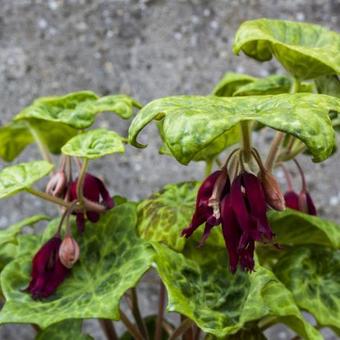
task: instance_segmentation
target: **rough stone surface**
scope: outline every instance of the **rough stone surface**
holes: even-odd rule
[[[215,0],[209,1],[199,0],[183,1],[147,0],[142,1],[96,0],[2,0],[0,11],[0,124],[4,124],[10,117],[37,97],[45,95],[55,95],[83,89],[90,89],[102,95],[113,93],[128,93],[143,103],[159,97],[178,94],[208,94],[218,79],[227,71],[245,72],[257,76],[265,76],[274,72],[284,72],[274,60],[262,65],[243,56],[236,57],[231,54],[232,39],[237,28],[242,21],[252,18],[266,17],[308,21],[321,24],[334,30],[340,30],[340,0],[290,0],[279,2],[275,0]],[[134,199],[139,199],[157,190],[167,183],[201,178],[203,174],[203,164],[192,164],[186,167],[179,165],[172,159],[158,155],[159,140],[156,129],[151,126],[144,131],[142,140],[150,142],[149,148],[141,151],[130,148],[125,155],[108,157],[103,161],[94,162],[93,169],[104,176],[112,192]],[[309,187],[322,215],[335,219],[340,219],[340,184],[337,180],[340,163],[340,158],[337,154],[322,164],[314,164],[305,157],[302,162],[306,170]],[[4,227],[24,216],[39,212],[56,213],[53,209],[38,201],[32,202],[25,194],[0,203],[0,227]],[[27,326],[5,326],[0,329],[0,339],[33,339],[33,331]],[[109,125],[122,134],[127,134],[128,123],[107,115],[97,124],[105,126]],[[291,334],[277,327],[269,334],[269,339],[288,339]],[[102,339],[103,335],[94,322],[87,322],[86,326],[97,339]],[[154,304],[147,299],[146,288],[142,286],[143,296],[142,301],[143,309],[149,313]],[[19,160],[29,160],[39,155],[32,145]],[[266,142],[262,135],[256,139],[261,146]],[[331,335],[326,335],[329,339],[336,338]],[[5,164],[0,161],[0,169]]]

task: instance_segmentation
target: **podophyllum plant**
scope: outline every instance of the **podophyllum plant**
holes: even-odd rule
[[[5,198],[23,191],[55,205],[56,218],[36,214],[0,231],[1,285],[4,305],[0,313],[0,323],[30,323],[37,329],[37,339],[80,339],[91,338],[81,332],[82,319],[98,318],[108,338],[118,339],[112,320],[121,320],[128,330],[120,339],[197,339],[201,338],[264,339],[264,330],[275,324],[284,323],[304,339],[322,339],[320,329],[327,326],[340,335],[340,226],[317,216],[317,210],[308,189],[302,168],[295,157],[304,152],[317,163],[336,156],[335,131],[340,124],[340,35],[315,25],[276,20],[259,19],[243,23],[236,34],[233,50],[263,62],[275,57],[290,75],[274,75],[260,79],[243,74],[227,73],[209,96],[176,96],[157,99],[143,107],[130,97],[123,95],[100,97],[88,90],[59,97],[39,98],[15,116],[11,122],[0,128],[0,155],[4,161],[12,162],[31,142],[37,144],[44,159],[4,167],[0,173],[0,198]],[[99,173],[88,173],[88,162],[116,152],[124,152],[125,143],[144,148],[136,139],[142,129],[156,119],[163,144],[160,152],[171,156],[183,165],[198,161],[206,161],[206,179],[202,182],[188,182],[166,185],[163,190],[140,202],[131,202],[121,197],[111,197]],[[138,282],[153,266],[160,279],[159,307],[155,314],[147,316],[140,312],[136,289]],[[133,108],[140,109],[130,125],[128,139],[108,129],[90,129],[100,112],[114,112],[123,119],[131,118]],[[276,132],[268,149],[256,148],[251,137],[259,131]],[[174,327],[164,314],[166,295],[168,299],[167,310],[181,315],[181,323]],[[22,232],[24,227],[31,227],[43,221],[48,224],[42,234]],[[286,190],[281,189],[274,175],[280,166],[287,180]],[[123,296],[127,298],[134,321],[121,310],[120,303]],[[293,187],[290,173],[294,166],[301,179],[301,187]],[[49,175],[46,191],[37,189],[35,182]],[[313,325],[307,322],[302,311],[312,314],[316,320]],[[59,156],[59,165],[55,165],[51,153]]]

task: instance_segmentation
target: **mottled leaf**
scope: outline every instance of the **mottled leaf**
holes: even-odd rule
[[[35,142],[35,138],[39,138],[48,148],[50,152],[56,154],[60,153],[60,148],[72,137],[78,132],[67,125],[60,123],[44,121],[36,119],[30,119],[30,121],[13,121],[6,125],[0,128],[0,138],[1,142],[0,147],[0,157],[5,161],[9,162],[13,160],[29,145]]]
[[[212,94],[217,96],[224,97],[228,97],[233,95],[236,90],[240,87],[244,85],[252,82],[256,80],[257,78],[245,74],[228,72],[224,75],[222,79],[218,82],[213,90]]]
[[[335,134],[328,115],[329,110],[340,111],[340,100],[334,97],[317,94],[300,93],[295,95],[285,94],[268,96],[228,97],[224,98],[220,97],[183,96],[167,97],[155,100],[146,105],[136,116],[130,125],[129,134],[130,143],[138,147],[145,146],[137,142],[137,137],[141,130],[154,119],[164,119],[163,124],[164,139],[173,156],[181,163],[187,164],[196,157],[199,152],[207,147],[222,135],[242,121],[249,120],[255,120],[265,125],[292,135],[304,142],[313,156],[314,161],[321,161],[327,158],[332,152],[335,142]]]
[[[48,300],[34,301],[28,293],[21,291],[28,285],[32,259],[35,249],[17,258],[5,267],[1,275],[1,284],[6,300],[5,304],[0,314],[0,323],[34,323],[43,328],[55,323],[68,319],[99,318],[119,320],[119,302],[124,293],[136,284],[141,277],[150,267],[153,260],[154,252],[148,244],[137,237],[135,229],[137,220],[135,204],[127,203],[112,209],[102,216],[101,220],[95,224],[87,223],[85,234],[75,236],[80,247],[80,260],[73,268],[71,274]]]
[[[180,313],[191,319],[204,331],[220,337],[235,333],[244,327],[247,323],[258,320],[267,316],[275,316],[279,322],[286,323],[305,339],[322,339],[317,331],[305,322],[291,294],[275,276],[272,272],[258,265],[253,273],[249,274],[241,271],[231,274],[228,269],[227,250],[206,245],[202,248],[191,246],[187,248],[184,254],[178,253],[158,243],[153,243],[157,252],[156,261],[157,269],[168,291],[168,310]]]
[[[3,168],[0,172],[0,199],[11,196],[18,192],[26,189],[30,187],[34,183],[48,174],[54,166],[46,161],[30,161],[32,162],[23,163],[16,165]]]
[[[62,148],[62,152],[67,155],[72,156],[86,158],[91,159],[95,159],[110,154],[118,152],[124,152],[123,138],[115,132],[104,129],[95,129],[76,136],[67,142]]]
[[[35,339],[36,340],[71,340],[69,339],[76,340],[89,340],[94,339],[90,336],[82,333],[82,320],[69,319],[52,325],[47,328],[43,330],[39,331]]]
[[[138,206],[138,231],[141,237],[146,240],[151,241],[163,242],[175,250],[180,251],[184,248],[185,238],[180,236],[182,230],[190,223],[195,204],[197,191],[200,183],[190,182],[189,183],[173,184],[166,185],[162,191],[153,195],[148,199],[142,201]]]
[[[27,226],[31,226],[43,220],[49,220],[49,217],[44,215],[35,215],[30,217],[29,217],[22,220],[10,226],[5,229],[1,229],[0,232],[0,246],[2,246],[7,243],[16,243],[17,239],[17,235],[20,233],[23,228]]]
[[[181,236],[181,231],[189,225],[195,208],[197,191],[201,183],[197,182],[185,182],[176,184],[168,184],[159,192],[152,195],[151,197],[140,202],[138,206],[138,231],[140,236],[147,241],[152,241],[164,243],[171,248],[177,251],[182,251],[185,244],[185,238]],[[205,244],[212,244],[219,247],[225,247],[221,232],[219,228],[214,228]],[[198,231],[193,234],[193,240],[198,242],[201,237],[202,232]]]
[[[139,104],[130,97],[123,95],[112,95],[100,98],[94,93],[90,91],[82,91],[78,92],[70,93],[64,96],[48,97],[43,97],[36,100],[29,106],[20,112],[15,118],[17,120],[38,119],[53,122],[63,123],[77,129],[83,129],[91,126],[94,122],[97,114],[104,111],[116,112],[119,116],[125,119],[131,117],[133,105],[139,107]]]
[[[4,126],[0,127],[0,157],[5,161],[9,162],[15,159],[26,147],[28,145],[34,142],[34,140],[25,123],[23,122],[11,122]]]
[[[33,137],[36,135],[47,147],[51,153],[56,154],[61,154],[61,148],[67,141],[78,133],[79,131],[63,123],[54,122],[41,120],[37,119],[30,119],[27,122],[30,131]]]
[[[274,76],[269,76],[265,78],[259,79],[255,81],[240,87],[234,92],[233,96],[242,96],[259,95],[280,94],[289,92],[291,87],[291,81],[288,77],[280,75],[272,75]]]
[[[288,209],[282,212],[274,211],[270,211],[268,215],[271,227],[276,235],[276,239],[279,244],[291,245],[314,244],[322,245],[336,249],[340,249],[340,225],[316,216],[312,216],[295,210]]]
[[[240,140],[240,129],[238,125],[235,126],[217,138],[213,140],[210,144],[198,151],[192,161],[209,161],[213,159],[226,149],[231,146],[239,142]],[[161,137],[165,143],[159,149],[160,154],[161,154],[173,157],[172,153],[166,144],[166,140],[162,136],[162,131],[160,130]]]
[[[257,19],[244,22],[237,31],[233,48],[234,53],[239,54],[241,50],[247,55],[260,61],[265,61],[269,60],[274,56],[282,64],[285,69],[298,79],[312,79],[323,75],[336,74],[340,74],[340,35],[336,32],[334,32],[320,26],[306,23],[267,19]]]
[[[333,250],[320,246],[315,245],[311,246],[303,246],[293,249],[283,256],[274,268],[276,274],[279,278],[293,294],[296,302],[301,308],[313,314],[320,325],[333,327],[340,331],[340,278],[339,274],[340,270],[340,251]]]

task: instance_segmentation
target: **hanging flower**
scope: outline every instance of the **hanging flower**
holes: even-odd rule
[[[261,171],[258,177],[245,169],[240,158],[241,171],[235,175],[230,186],[229,177],[227,173],[228,160],[225,166],[220,170],[215,172],[206,178],[202,184],[198,192],[195,211],[190,226],[181,232],[187,239],[201,224],[205,223],[205,228],[200,243],[201,246],[209,235],[211,229],[216,225],[221,224],[224,238],[229,257],[230,272],[234,273],[239,265],[245,271],[254,271],[254,256],[255,242],[272,242],[274,235],[271,229],[266,214],[268,204],[278,210],[283,210],[285,207],[284,199],[276,179],[267,171],[263,168],[262,161],[259,165]],[[259,162],[258,153],[254,159]]]
[[[110,209],[114,207],[114,202],[102,180],[88,173],[86,173],[84,180],[83,193],[84,197],[90,201],[104,205],[106,209]],[[77,225],[79,232],[83,232],[85,228],[85,215],[88,220],[94,223],[98,222],[100,217],[100,213],[95,211],[87,210],[84,212],[78,211],[76,214],[76,219]],[[69,196],[71,202],[77,199],[77,186],[78,178],[71,183],[70,187]]]
[[[26,290],[31,293],[33,299],[38,299],[45,298],[51,295],[64,280],[69,273],[71,271],[61,263],[58,253],[62,241],[59,235],[56,235],[45,243],[39,250],[33,258],[32,265],[31,280],[27,289]]]
[[[288,185],[288,189],[284,196],[287,207],[296,210],[303,212],[310,215],[317,215],[317,211],[315,205],[311,196],[307,189],[307,186],[303,170],[295,158],[294,161],[299,171],[301,177],[302,183],[302,187],[299,194],[293,190],[291,176],[287,170],[283,165],[283,168]]]

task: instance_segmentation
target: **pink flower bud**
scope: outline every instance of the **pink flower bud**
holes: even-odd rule
[[[75,240],[69,235],[67,235],[62,242],[59,249],[59,257],[61,262],[64,266],[68,268],[72,268],[79,258],[80,251],[79,246]]]
[[[268,171],[261,171],[259,175],[261,179],[262,184],[264,191],[266,200],[269,205],[276,210],[280,211],[285,210],[286,206],[285,203],[285,199],[282,193],[279,185],[277,181],[273,175]]]
[[[46,187],[46,192],[51,195],[57,197],[63,197],[67,186],[67,181],[65,173],[63,171],[59,171],[52,175],[52,176]]]

